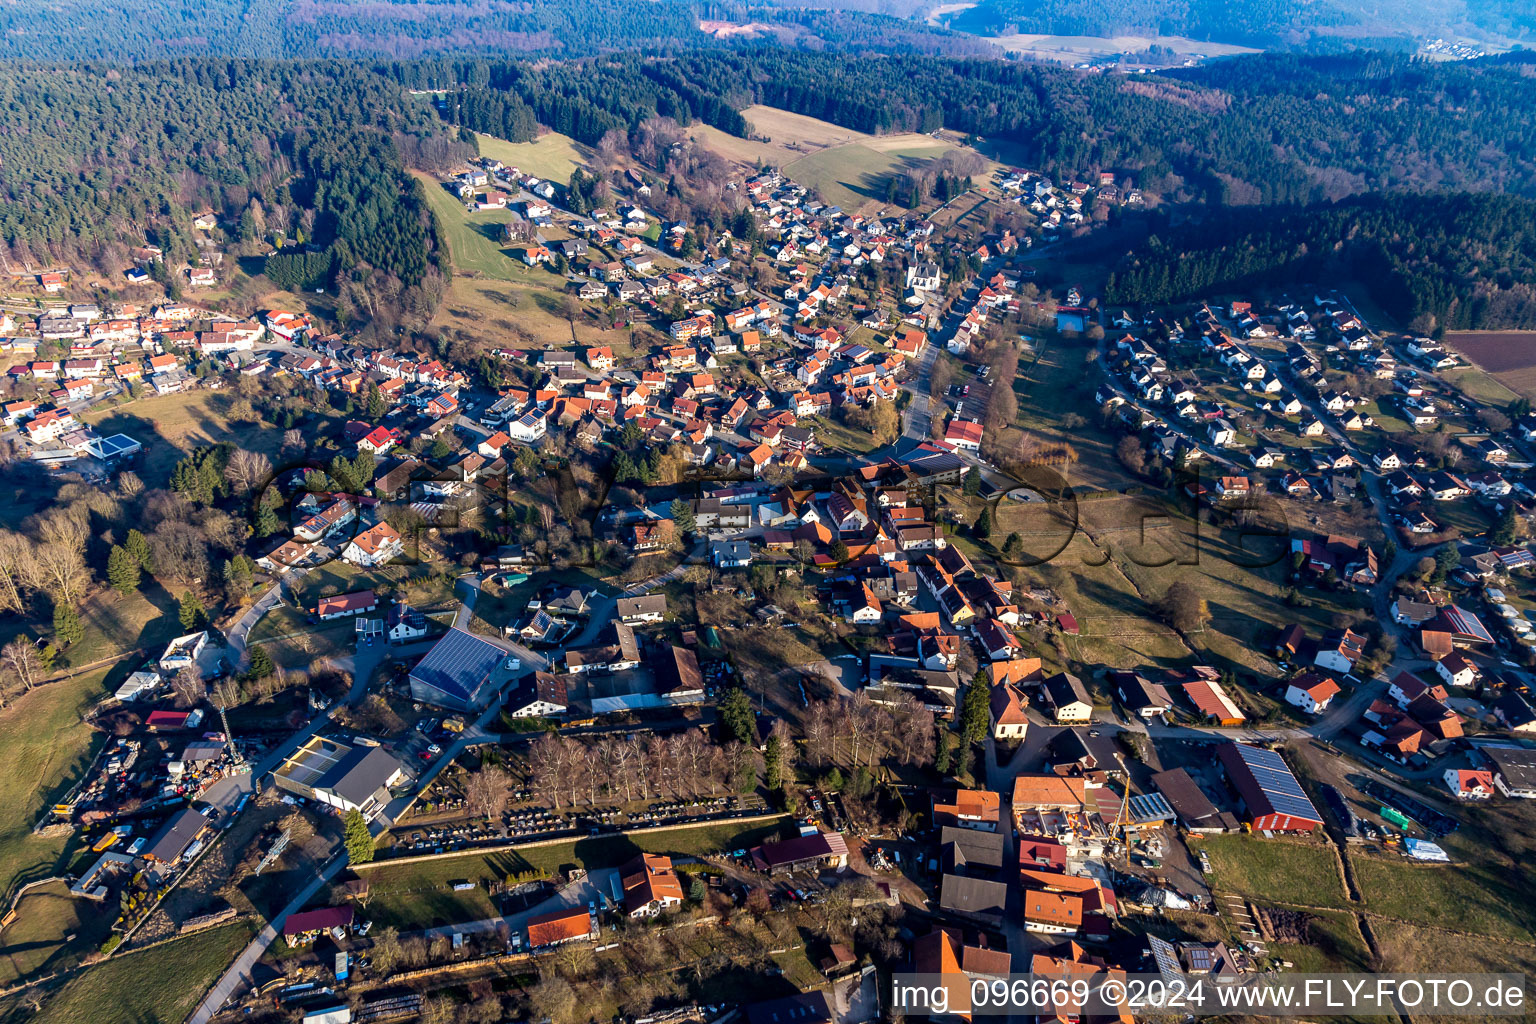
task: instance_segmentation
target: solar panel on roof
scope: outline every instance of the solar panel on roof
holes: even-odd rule
[[[410,674],[411,678],[445,693],[467,700],[472,699],[476,691],[495,668],[505,653],[501,649],[460,629],[454,628],[433,647]]]
[[[1189,965],[1191,971],[1200,972],[1207,972],[1211,970],[1215,961],[1214,955],[1210,949],[1203,947],[1193,946],[1186,948],[1186,954]]]
[[[1158,792],[1132,796],[1128,802],[1132,820],[1138,824],[1146,824],[1173,820],[1176,815],[1164,796]]]
[[[1151,952],[1160,975],[1166,980],[1170,980],[1183,974],[1176,952],[1172,944],[1156,936],[1149,935],[1148,940]]]
[[[1455,605],[1450,605],[1444,612],[1446,618],[1456,632],[1464,635],[1473,637],[1485,643],[1492,643],[1493,639],[1476,615],[1468,612]]]
[[[1278,753],[1268,749],[1235,743],[1237,752],[1270,802],[1275,813],[1314,820],[1321,820],[1315,808],[1305,794],[1297,780]]]

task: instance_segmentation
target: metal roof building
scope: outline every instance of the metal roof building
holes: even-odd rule
[[[1161,793],[1154,793],[1133,795],[1129,798],[1128,807],[1131,819],[1136,825],[1152,825],[1175,820],[1175,811]]]
[[[483,707],[498,687],[510,675],[502,669],[504,659],[510,657],[503,649],[459,628],[453,628],[436,643],[411,672],[409,678],[412,697],[423,702],[459,710],[475,710]]]
[[[1309,831],[1321,825],[1321,817],[1305,794],[1296,778],[1279,754],[1267,749],[1233,742],[1219,746],[1217,753],[1232,786],[1246,811],[1251,828],[1256,831]]]
[[[146,860],[163,863],[175,863],[209,824],[208,818],[200,812],[189,807],[173,815],[153,837],[143,855]]]
[[[389,787],[405,777],[400,762],[380,747],[361,744],[355,745],[315,735],[287,758],[273,773],[274,782],[279,789],[347,811],[359,810],[371,821],[389,803]]]

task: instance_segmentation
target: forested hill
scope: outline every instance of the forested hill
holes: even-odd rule
[[[1355,197],[1336,204],[1306,208],[1221,211],[1159,231],[1136,252],[1125,257],[1106,283],[1105,301],[1115,305],[1157,304],[1261,286],[1355,280],[1365,283],[1379,304],[1402,323],[1426,331],[1438,326],[1449,329],[1536,328],[1536,201],[1497,194],[1398,194]]]
[[[783,45],[905,53],[996,53],[989,43],[910,21],[861,12],[774,8],[732,0],[539,0],[529,3],[502,3],[491,0],[450,0],[438,3],[391,0],[206,0],[195,3],[146,3],[141,0],[51,0],[47,3],[0,3],[0,31],[11,45],[1,57],[37,60],[100,60],[127,61],[206,56],[269,58],[379,57],[409,59],[442,54],[518,54],[575,57],[626,50],[726,46],[767,37]],[[759,26],[754,32],[711,34],[700,28],[701,19]]]
[[[1366,37],[1381,43],[1395,39],[1397,48],[1415,50],[1415,38],[1445,35],[1455,37],[1465,31],[1526,39],[1536,32],[1536,9],[1515,0],[1478,0],[1464,4],[1429,4],[1416,0],[1380,0],[1372,4],[1351,3],[1347,0],[1245,0],[1239,4],[1226,0],[985,0],[949,19],[950,26],[985,36],[1003,36],[1019,33],[1113,37],[1173,35],[1265,49],[1297,47],[1343,49]]]
[[[272,237],[322,250],[329,280],[351,290],[359,318],[390,312],[374,296],[406,306],[429,305],[443,275],[445,257],[419,185],[403,168],[401,151],[418,164],[449,163],[468,148],[422,104],[412,102],[395,83],[353,62],[295,63],[201,60],[133,66],[0,64],[0,236],[14,261],[26,265],[91,261],[112,274],[128,263],[128,247],[150,241],[165,248],[165,267],[176,267],[195,256],[190,220],[201,209],[212,209],[239,226],[238,242],[255,244]]]
[[[1093,75],[1051,66],[992,60],[838,55],[762,48],[740,52],[698,52],[665,59],[625,56],[534,66],[511,62],[441,61],[389,66],[385,72],[412,86],[447,81],[470,83],[469,126],[484,131],[527,132],[535,119],[592,144],[612,128],[631,128],[657,112],[686,121],[695,117],[738,135],[747,129],[736,112],[754,102],[780,107],[866,132],[929,131],[941,126],[1016,143],[1026,162],[1061,176],[1079,177],[1102,169],[1128,175],[1153,199],[1235,205],[1312,202],[1400,187],[1512,191],[1536,196],[1536,80],[1518,59],[1438,64],[1367,52],[1324,58],[1263,55],[1224,61],[1177,76]]]

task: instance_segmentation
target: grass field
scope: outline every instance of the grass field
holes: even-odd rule
[[[1367,909],[1374,914],[1414,923],[1531,943],[1536,925],[1536,908],[1518,886],[1521,879],[1466,865],[1421,865],[1405,861],[1365,856],[1350,857]]]
[[[1476,365],[1470,368],[1447,371],[1442,375],[1475,400],[1502,406],[1519,397],[1536,395],[1536,331],[1466,331],[1446,333],[1445,343]]]
[[[1349,913],[1309,912],[1311,919],[1307,927],[1307,944],[1275,942],[1268,946],[1272,955],[1293,962],[1296,971],[1306,973],[1344,973],[1369,971],[1371,955],[1354,915]]]
[[[550,132],[529,143],[514,143],[492,136],[476,133],[481,156],[498,160],[523,172],[551,180],[563,185],[569,182],[573,169],[590,167],[592,150],[559,133]]]
[[[1207,851],[1212,862],[1214,887],[1268,902],[1309,906],[1345,908],[1348,904],[1333,849],[1323,843],[1264,838],[1246,835],[1226,835],[1203,838],[1197,848]]]
[[[9,892],[15,883],[60,873],[74,845],[64,838],[40,838],[30,832],[38,817],[86,767],[92,755],[95,735],[81,720],[82,713],[105,694],[106,668],[76,677],[44,685],[0,711],[0,778],[10,779],[0,804],[0,893]]]
[[[588,319],[580,316],[574,323],[564,317],[560,279],[544,270],[521,277],[497,280],[456,277],[432,324],[434,329],[460,332],[500,344],[516,343],[541,345],[548,342],[560,347],[585,346],[611,346],[618,361],[628,359],[632,351],[631,331],[624,329],[604,330]],[[523,269],[506,259],[515,274]],[[650,343],[642,337],[641,348],[649,349]]]
[[[889,176],[960,147],[954,138],[910,133],[874,137],[813,118],[758,104],[741,112],[751,126],[751,138],[741,140],[703,124],[689,129],[693,138],[726,158],[744,166],[773,165],[795,180],[819,192],[825,200],[853,211],[868,203],[882,201]],[[990,174],[996,164],[984,156],[989,163],[983,174]]]
[[[85,628],[83,638],[69,649],[69,663],[76,666],[90,665],[135,650],[158,653],[165,643],[181,633],[177,601],[151,577],[145,577],[144,588],[125,597],[111,590],[100,591],[84,601],[77,610]],[[0,624],[0,646],[22,635],[29,638],[46,635],[51,631],[51,610],[33,605],[25,615],[7,616]]]
[[[220,927],[132,954],[116,957],[71,979],[48,1001],[34,1019],[40,1024],[168,1024],[185,1019],[215,979],[233,959],[238,950],[249,941],[250,930],[243,922]]]
[[[96,949],[109,933],[117,912],[116,904],[98,904],[70,896],[66,884],[60,881],[30,891],[19,905],[17,919],[0,933],[0,985],[8,985],[34,972],[66,968],[78,963],[80,958]]]
[[[1455,369],[1443,372],[1442,376],[1470,398],[1479,403],[1502,407],[1522,396],[1536,395],[1536,364],[1523,368],[1491,373],[1477,367]]]
[[[762,105],[752,105],[741,112],[751,126],[752,139],[740,139],[701,123],[689,129],[690,135],[724,157],[744,165],[763,164],[780,167],[808,154],[833,146],[866,140],[871,136],[821,120]]]
[[[924,135],[905,135],[870,139],[832,147],[796,160],[784,166],[784,174],[815,190],[827,201],[852,212],[867,204],[880,204],[884,202],[888,182],[895,175],[917,168],[955,148],[942,140]]]
[[[640,851],[682,856],[698,856],[755,845],[780,833],[782,820],[747,826],[732,824],[666,830],[632,836],[606,836],[522,849],[514,849],[393,866],[387,860],[358,872],[370,882],[369,914],[381,923],[404,929],[482,919],[495,912],[485,892],[485,885],[527,872],[551,874],[574,867],[593,868],[618,867]],[[452,891],[453,882],[478,882],[476,890]]]
[[[500,280],[525,281],[535,274],[548,275],[545,271],[528,268],[512,258],[500,243],[501,226],[512,219],[512,210],[498,210],[470,213],[456,196],[448,192],[440,182],[428,175],[413,171],[422,182],[431,207],[437,216],[445,234],[456,271],[471,271]]]
[[[231,389],[215,391],[203,390],[142,398],[117,408],[94,411],[85,415],[84,421],[105,434],[124,433],[140,441],[145,446],[137,472],[149,487],[164,487],[176,462],[195,447],[230,442],[250,450],[262,452],[275,460],[281,445],[282,431],[258,429],[230,423],[226,414],[238,397]]]

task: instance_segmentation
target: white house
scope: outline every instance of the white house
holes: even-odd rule
[[[1439,675],[1448,685],[1463,687],[1472,686],[1479,674],[1475,665],[1462,654],[1454,652],[1436,663],[1436,670]]]
[[[506,431],[514,441],[531,442],[543,437],[547,432],[547,425],[545,419],[534,411],[530,411],[517,420],[507,425]]]
[[[717,569],[742,568],[750,565],[752,557],[749,542],[742,540],[714,542],[711,546],[711,560]]]
[[[393,606],[386,620],[386,634],[390,643],[405,643],[427,636],[427,623],[424,615],[403,602]]]
[[[401,554],[403,545],[400,535],[387,523],[381,522],[357,534],[348,544],[342,553],[342,560],[363,567],[375,567],[385,564]]]
[[[1285,696],[1287,702],[1312,714],[1320,714],[1327,709],[1333,698],[1342,691],[1338,684],[1330,677],[1312,673],[1305,673],[1290,681]]]
[[[1443,776],[1447,788],[1453,796],[1461,800],[1485,800],[1492,797],[1495,787],[1495,782],[1491,772],[1484,770],[1462,769],[1447,769]]]

